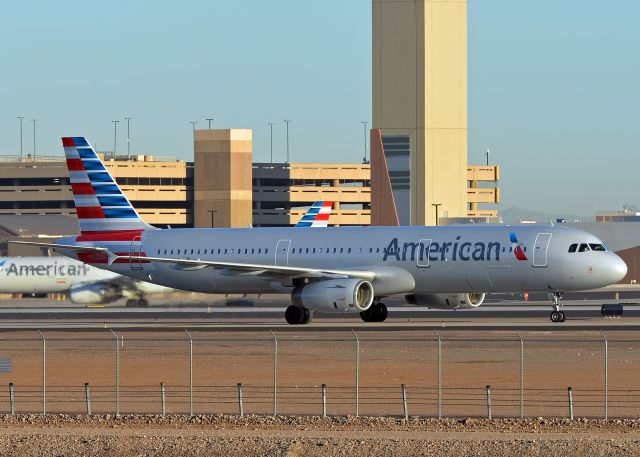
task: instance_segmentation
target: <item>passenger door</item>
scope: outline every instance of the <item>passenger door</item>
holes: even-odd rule
[[[416,266],[420,268],[429,268],[429,251],[432,240],[430,239],[422,239],[419,241],[418,248],[416,254]]]
[[[538,233],[534,244],[533,253],[533,261],[532,263],[533,267],[547,267],[548,263],[547,258],[548,249],[552,233]]]
[[[278,240],[275,251],[275,266],[288,266],[288,261],[289,251],[291,240]]]

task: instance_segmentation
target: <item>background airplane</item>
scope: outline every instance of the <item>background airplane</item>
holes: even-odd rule
[[[627,271],[626,264],[614,253],[607,250],[599,239],[587,232],[563,226],[516,226],[470,225],[429,227],[411,226],[389,227],[332,227],[304,230],[293,228],[211,229],[156,229],[142,220],[84,137],[65,137],[63,143],[81,234],[55,243],[23,242],[29,244],[48,246],[61,253],[108,270],[169,287],[208,293],[278,293],[290,295],[292,303],[284,314],[288,323],[297,324],[309,322],[313,310],[344,313],[358,312],[364,321],[384,321],[388,311],[381,299],[392,294],[406,294],[408,302],[427,307],[449,309],[478,307],[487,292],[550,292],[553,296],[552,322],[564,321],[565,316],[561,309],[562,292],[603,287],[622,280]]]
[[[126,306],[148,306],[147,295],[171,292],[173,289],[139,280],[102,269],[97,268],[82,262],[66,257],[59,257],[30,256],[28,257],[8,257],[0,258],[0,293],[44,294],[55,293],[67,293],[72,303],[85,304],[107,304],[123,298],[128,298]]]

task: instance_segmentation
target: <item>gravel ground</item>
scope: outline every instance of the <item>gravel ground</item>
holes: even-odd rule
[[[347,456],[354,457],[375,455],[390,456],[443,455],[470,456],[595,456],[640,455],[640,420],[602,420],[500,419],[492,420],[470,419],[454,420],[374,418],[334,417],[330,418],[249,416],[241,419],[233,416],[172,416],[163,418],[158,416],[64,416],[19,415],[0,417],[0,456],[70,456],[74,455],[125,456],[185,455],[194,456]]]

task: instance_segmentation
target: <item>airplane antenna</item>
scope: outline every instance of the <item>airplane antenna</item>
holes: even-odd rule
[[[552,218],[549,218],[550,225],[553,227],[554,226],[555,226],[553,221]]]

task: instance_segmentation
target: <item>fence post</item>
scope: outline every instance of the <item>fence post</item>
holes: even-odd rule
[[[569,412],[569,416],[570,420],[573,420],[574,418],[573,407],[573,402],[572,387],[568,387],[568,398]]]
[[[165,383],[161,381],[160,385],[161,403],[161,414],[163,418],[166,414],[166,400],[165,387]]]
[[[491,391],[491,387],[490,385],[486,385],[486,390],[487,410],[487,415],[488,419],[492,420],[492,410]]]
[[[192,416],[194,415],[193,400],[193,341],[192,336],[186,328],[185,331],[189,338],[189,398],[189,415]]]
[[[43,415],[46,415],[46,339],[40,330],[37,330],[42,339],[42,407]]]
[[[322,394],[322,417],[325,418],[327,414],[326,403],[326,384],[322,384],[321,388]]]
[[[273,415],[276,416],[277,414],[277,376],[278,354],[278,341],[276,336],[270,328],[270,332],[274,340],[274,354],[273,352],[274,359],[273,382]]]
[[[604,339],[604,396],[604,419],[607,420],[608,418],[608,340],[606,336],[601,329],[601,333]]]
[[[359,418],[359,375],[360,353],[360,343],[359,338],[356,332],[352,328],[352,332],[355,338],[356,343],[355,374],[355,416]]]
[[[118,336],[112,329],[110,330],[114,337],[115,341],[115,413],[117,417],[119,414],[119,405],[120,393],[119,389],[120,385],[120,364],[119,345]]]
[[[85,389],[85,395],[86,413],[87,415],[91,415],[91,409],[90,396],[89,383],[85,383],[84,385]]]
[[[520,418],[523,419],[524,417],[524,341],[518,330],[516,330],[516,334],[517,334],[520,340]]]
[[[438,407],[438,419],[442,418],[442,369],[441,365],[442,357],[442,350],[441,339],[437,331],[435,329],[434,332],[437,338],[438,346],[438,355],[437,368],[438,388],[437,386],[438,392],[438,401],[437,399]]]
[[[408,420],[408,408],[407,399],[406,386],[405,384],[401,384],[402,396],[403,408],[404,416],[405,420]]]
[[[239,413],[240,417],[244,417],[243,398],[243,392],[242,383],[238,383],[237,386],[238,399]]]
[[[10,414],[13,415],[15,414],[15,410],[14,393],[14,386],[13,382],[9,382],[9,398],[10,410]]]

